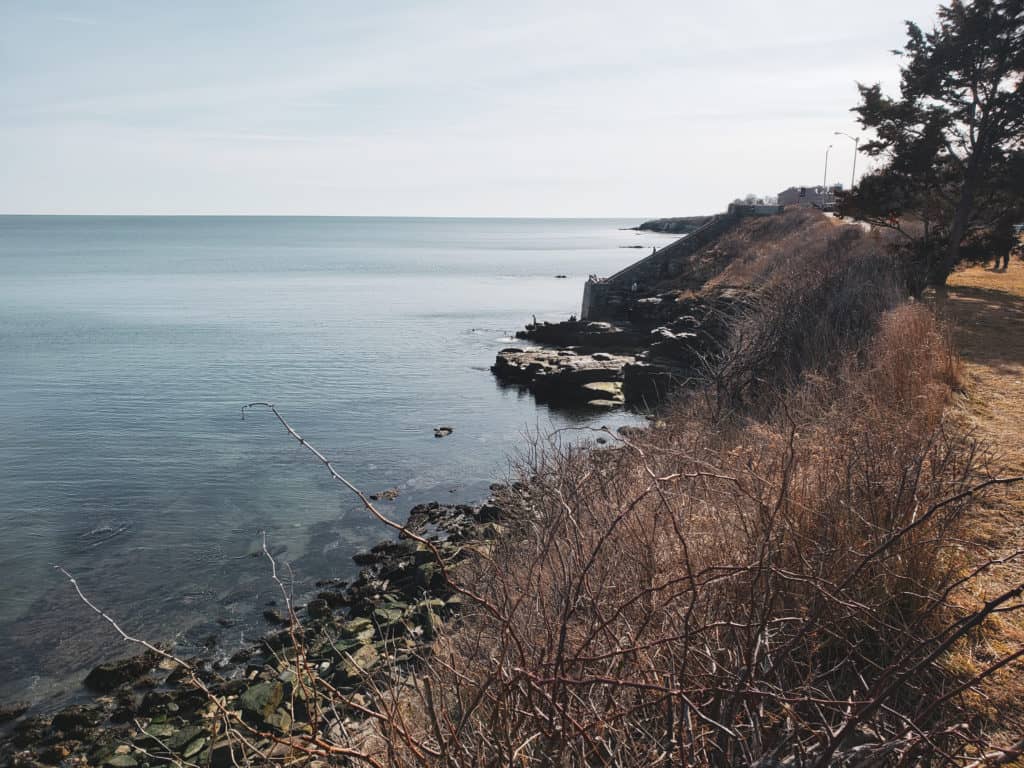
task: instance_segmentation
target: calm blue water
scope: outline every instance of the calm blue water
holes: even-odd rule
[[[496,353],[529,318],[562,319],[577,311],[588,273],[610,274],[645,252],[621,245],[659,246],[672,237],[618,230],[635,221],[220,217],[0,217],[0,648],[0,696],[51,704],[74,696],[88,667],[128,649],[75,598],[51,565],[58,562],[74,572],[89,595],[123,621],[124,629],[189,650],[213,635],[225,651],[266,632],[259,616],[266,602],[277,598],[264,560],[254,557],[265,529],[272,549],[292,565],[297,596],[307,595],[316,579],[353,576],[352,553],[386,535],[265,412],[239,418],[242,403],[269,399],[354,482],[370,493],[396,485],[402,496],[385,507],[400,517],[414,504],[430,500],[472,501],[485,496],[488,484],[503,477],[526,431],[592,424],[615,427],[635,418],[621,414],[596,418],[553,413],[517,392],[497,386],[488,370]],[[441,423],[456,428],[451,438],[435,439],[431,429]]]

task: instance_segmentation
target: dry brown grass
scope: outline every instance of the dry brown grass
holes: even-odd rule
[[[1013,258],[1006,273],[975,265],[951,275],[947,290],[932,297],[939,311],[951,322],[963,362],[967,386],[957,409],[964,423],[990,447],[993,467],[1007,474],[1024,474],[1024,263]],[[974,558],[1004,555],[1024,546],[1024,489],[1016,485],[990,497],[972,513],[967,530]],[[1024,664],[1016,664],[995,677],[975,699],[976,708],[1009,733],[1024,734]],[[1024,646],[1024,617],[1011,615],[994,617],[976,643],[967,651],[951,659],[951,663],[970,671],[994,656]],[[1013,583],[1024,581],[1024,564],[1017,560],[992,571],[976,584],[975,598],[983,599]]]
[[[480,596],[462,629],[444,637],[423,678],[409,682],[410,699],[420,700],[403,722],[421,722],[420,758],[406,753],[384,729],[378,743],[382,763],[435,765],[968,765],[990,746],[987,725],[961,722],[962,702],[998,658],[978,668],[955,670],[944,662],[992,612],[1015,605],[1012,591],[996,605],[965,607],[972,587],[956,535],[980,478],[976,443],[944,418],[960,371],[947,336],[924,307],[905,305],[884,315],[873,338],[841,365],[837,376],[806,377],[805,384],[781,398],[771,418],[726,426],[694,403],[670,415],[661,427],[623,441],[616,451],[588,452],[541,444],[526,469],[532,481],[518,535],[501,542],[491,554],[463,573]]]
[[[1024,578],[1000,562],[1006,548],[965,546],[964,535],[979,536],[977,498],[993,509],[1003,485],[965,420],[948,416],[965,377],[950,335],[924,305],[898,303],[898,274],[883,241],[857,228],[837,227],[822,216],[799,214],[746,224],[715,247],[749,251],[727,278],[763,289],[736,328],[714,391],[728,391],[729,408],[705,407],[715,396],[685,399],[655,428],[622,440],[615,450],[590,452],[541,443],[523,469],[530,485],[517,533],[461,572],[478,595],[461,628],[444,634],[423,676],[407,682],[403,723],[419,722],[418,756],[398,747],[384,720],[365,746],[395,765],[749,765],[770,766],[1002,764],[1013,758],[1019,730],[991,713],[1016,696],[1015,667],[1024,649],[1007,626],[1018,626]]]
[[[734,234],[734,244],[741,243],[755,256],[745,262],[738,257],[734,264],[752,289],[744,308],[733,321],[720,364],[712,375],[719,398],[718,408],[763,411],[781,393],[798,386],[804,373],[833,374],[849,353],[858,351],[874,332],[883,313],[901,302],[899,267],[885,242],[856,226],[835,227],[822,213],[794,211],[769,226],[771,218]],[[807,226],[789,228],[793,223]]]
[[[855,236],[871,242],[878,251],[895,238],[891,232],[879,230],[866,230],[809,208],[790,208],[781,216],[748,219],[707,248],[716,257],[707,259],[719,265],[719,272],[707,281],[708,286],[745,288],[763,285],[770,280],[771,275],[795,259],[799,260],[807,253],[823,253],[822,245],[849,230],[854,230]]]
[[[291,735],[280,764],[317,757],[382,767],[541,766],[755,766],[762,768],[929,766],[972,768],[1009,763],[1021,750],[1024,568],[1006,558],[1021,541],[1020,494],[998,473],[1023,466],[1018,421],[1007,409],[1022,403],[1022,296],[1005,288],[1024,283],[1024,266],[1005,276],[962,272],[938,304],[956,324],[963,365],[951,335],[924,304],[896,302],[892,273],[871,235],[817,218],[784,218],[747,226],[748,244],[781,238],[798,252],[777,251],[769,242],[743,266],[743,280],[759,280],[767,292],[737,326],[717,387],[725,387],[732,374],[745,385],[727,413],[706,404],[722,398],[713,389],[681,401],[655,427],[623,437],[601,433],[614,447],[593,451],[552,440],[538,441],[525,461],[511,536],[467,547],[446,572],[466,602],[460,623],[444,628],[421,668],[382,669],[367,677],[365,693],[345,697],[309,669],[306,690],[335,721]]]

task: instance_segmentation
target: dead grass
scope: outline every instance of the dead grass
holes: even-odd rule
[[[931,297],[940,313],[950,321],[962,361],[967,385],[956,410],[965,425],[990,447],[993,470],[1006,475],[1024,475],[1024,263],[1013,258],[1006,273],[976,265],[951,275],[947,290]],[[976,558],[1004,555],[1024,547],[1024,490],[1018,484],[994,494],[972,512],[967,528],[970,544]],[[1024,663],[1015,664],[991,680],[974,703],[979,711],[1011,734],[1024,734]],[[1012,614],[991,619],[983,636],[966,653],[951,659],[951,663],[972,670],[994,656],[1024,646],[1024,617]],[[989,573],[976,584],[975,597],[985,599],[1014,583],[1024,582],[1024,564],[1019,559]]]
[[[387,761],[404,765],[665,765],[778,766],[971,765],[988,749],[992,727],[962,722],[962,698],[1001,656],[981,662],[972,630],[995,610],[960,596],[966,566],[957,533],[980,481],[976,443],[945,418],[960,372],[949,338],[923,306],[904,305],[882,315],[875,333],[831,375],[806,375],[801,386],[780,395],[770,417],[719,422],[695,399],[666,416],[661,426],[623,440],[618,450],[589,452],[542,443],[525,468],[530,484],[518,535],[500,541],[485,559],[461,571],[480,596],[460,630],[444,635],[414,696],[423,703],[408,716],[425,729],[421,743],[442,760],[420,760],[392,751]],[[944,659],[970,643],[973,663],[958,669]],[[394,748],[395,736],[382,731],[379,749]],[[1015,605],[1013,592],[1001,598],[1005,610]]]

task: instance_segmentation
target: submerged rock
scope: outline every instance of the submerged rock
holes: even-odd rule
[[[157,665],[159,658],[157,654],[149,652],[141,655],[97,665],[86,677],[84,681],[85,686],[99,693],[107,693],[126,683],[135,681],[142,677]]]
[[[29,703],[21,702],[16,702],[7,704],[0,704],[0,724],[16,719],[26,712],[30,707]]]

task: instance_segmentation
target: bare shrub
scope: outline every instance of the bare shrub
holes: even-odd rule
[[[660,428],[599,453],[540,445],[526,471],[533,481],[519,535],[500,542],[492,553],[461,573],[481,597],[461,628],[442,639],[423,678],[412,684],[424,750],[420,758],[393,748],[387,758],[394,764],[454,765],[794,765],[968,764],[984,751],[984,734],[956,719],[953,701],[1006,659],[998,659],[972,680],[957,679],[939,661],[993,611],[1018,609],[1021,586],[970,612],[954,612],[949,596],[970,581],[953,538],[960,518],[973,496],[1001,479],[980,477],[976,444],[942,420],[957,360],[941,331],[923,307],[905,306],[884,315],[860,355],[847,357],[834,381],[811,381],[780,403],[769,420],[725,427],[693,408],[676,411]],[[382,741],[394,744],[384,721]]]
[[[884,245],[854,226],[838,228],[827,224],[788,238],[788,257],[773,256],[762,265],[763,283],[756,296],[749,298],[744,312],[733,324],[729,341],[713,376],[719,408],[757,410],[769,407],[777,393],[792,389],[806,372],[832,375],[850,352],[859,349],[876,330],[881,316],[901,300],[900,278],[893,258]]]
[[[384,516],[268,404],[282,426],[381,521],[430,550],[465,607],[460,619],[445,625],[420,666],[380,667],[344,692],[321,677],[306,634],[292,621],[290,647],[280,660],[296,674],[293,715],[300,702],[308,722],[284,734],[254,730],[193,673],[191,681],[207,693],[235,764],[298,763],[314,759],[373,766],[752,766],[989,765],[1020,757],[1024,744],[990,745],[984,721],[966,717],[960,703],[990,676],[1024,656],[1019,648],[958,673],[948,657],[972,642],[989,616],[1021,610],[1022,583],[980,603],[972,597],[976,578],[1000,563],[967,561],[957,538],[966,510],[987,488],[1024,479],[992,477],[973,438],[943,416],[960,369],[947,335],[923,305],[900,304],[893,274],[872,243],[850,230],[834,230],[827,246],[767,272],[762,300],[740,323],[717,386],[735,406],[726,419],[694,394],[649,430],[614,438],[615,447],[591,451],[554,441],[538,441],[525,463],[510,536],[461,548],[458,560],[447,565],[436,545]],[[258,750],[265,741],[285,751]]]

